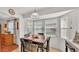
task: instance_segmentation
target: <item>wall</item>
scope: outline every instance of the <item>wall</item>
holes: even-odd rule
[[[76,24],[77,22],[77,27],[76,25],[77,29],[77,30],[79,34],[79,8],[77,11],[77,17],[76,20],[77,18]]]
[[[68,19],[68,26],[70,27],[71,25],[72,29],[69,30],[68,33],[69,36],[67,36],[70,40],[74,40],[73,39],[75,35],[75,32],[78,31],[78,18],[79,20],[78,13],[79,15],[78,10],[74,10],[74,11],[64,16],[62,16],[66,19],[64,20]]]
[[[21,45],[20,44],[20,38],[24,37],[24,20],[22,16],[18,14],[17,16],[19,23],[19,30],[17,30],[17,39],[16,40],[17,44]]]
[[[61,17],[63,20],[68,20],[67,26],[71,27],[70,26],[73,28],[71,30],[70,28],[67,32],[67,36],[65,36],[65,32],[63,35],[64,39],[66,37],[70,40],[73,40],[75,36],[76,31],[78,31],[79,33],[79,9],[75,9],[77,10],[74,10],[71,12]],[[60,50],[65,51],[65,42],[62,38],[61,36],[61,39],[59,41],[59,45],[58,45]]]

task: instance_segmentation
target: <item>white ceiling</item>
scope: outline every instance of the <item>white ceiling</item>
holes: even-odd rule
[[[8,12],[8,11],[10,8],[14,9],[15,13],[19,14],[23,16],[25,18],[29,17],[34,11],[34,9],[37,9],[37,11],[40,15],[44,15],[48,14],[53,13],[64,11],[72,9],[77,9],[74,7],[0,7],[0,19],[3,19],[9,17],[10,15]]]

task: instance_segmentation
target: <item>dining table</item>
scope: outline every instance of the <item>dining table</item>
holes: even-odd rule
[[[44,52],[44,46],[46,43],[46,52],[50,51],[49,50],[49,40],[47,36],[37,35],[32,35],[28,37],[24,37],[20,39],[24,39],[25,42],[30,42],[30,44],[36,44],[36,45],[41,47],[41,52]]]

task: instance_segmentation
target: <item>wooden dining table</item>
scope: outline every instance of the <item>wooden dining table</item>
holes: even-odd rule
[[[46,49],[47,47],[46,52],[50,51],[49,50],[49,41],[47,36],[36,35],[38,36],[36,37],[31,36],[22,38],[20,39],[24,39],[26,42],[30,42],[30,44],[35,44],[39,46],[41,46],[41,49],[43,53],[44,51],[44,44],[46,44]]]

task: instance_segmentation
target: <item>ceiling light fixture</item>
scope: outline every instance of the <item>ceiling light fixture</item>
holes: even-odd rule
[[[34,11],[31,15],[31,19],[34,20],[38,20],[39,18],[39,13],[37,13],[37,9],[34,9]]]

